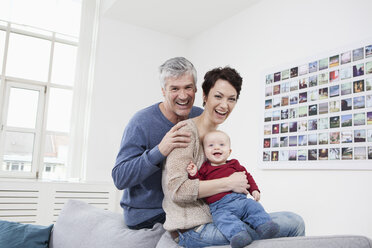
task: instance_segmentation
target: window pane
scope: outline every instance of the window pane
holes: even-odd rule
[[[37,111],[38,105],[39,91],[26,89],[16,88],[11,88],[10,91],[8,112],[7,121],[7,125],[9,126],[27,128],[35,128],[36,123]]]
[[[80,27],[81,5],[81,0],[28,0],[0,0],[0,16],[5,20],[21,24],[24,24],[41,28],[61,33],[70,34],[68,35],[78,36]]]
[[[12,132],[5,132],[5,146],[3,159],[2,170],[5,171],[18,171],[31,172],[32,157],[34,144],[34,134],[30,133]]]
[[[59,89],[55,88],[51,88],[50,92],[49,101],[48,115],[47,126],[47,130],[52,131],[69,132],[70,124],[71,113],[72,99],[72,91],[70,90]]]
[[[76,59],[76,53],[77,49],[75,46],[67,45],[59,43],[55,43],[54,54],[53,58],[52,79],[52,83],[72,86],[74,82],[75,73]]]
[[[9,76],[13,76],[32,80],[47,81],[48,77],[50,50],[51,42],[46,40],[11,33],[10,36],[9,47],[9,51],[7,60],[6,75]]]
[[[4,50],[5,42],[6,34],[5,32],[0,30],[0,74],[2,73],[2,69],[4,56]]]
[[[44,161],[44,165],[43,178],[50,179],[64,179],[66,176],[66,165],[68,158],[69,136],[57,135],[52,134],[46,136],[45,146]]]

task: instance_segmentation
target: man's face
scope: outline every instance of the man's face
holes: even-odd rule
[[[165,83],[165,87],[162,91],[164,98],[164,103],[167,113],[178,119],[187,119],[190,112],[192,108],[195,98],[196,88],[194,83],[193,76],[189,74],[186,74],[182,76],[177,78],[167,78]]]

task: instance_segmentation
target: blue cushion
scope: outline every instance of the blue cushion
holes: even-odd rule
[[[0,247],[5,248],[26,248],[30,247],[35,248],[48,248],[49,241],[50,235],[53,225],[45,226],[26,224],[22,224],[14,222],[4,221],[0,220]]]

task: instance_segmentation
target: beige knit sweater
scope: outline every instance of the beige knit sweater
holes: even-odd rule
[[[199,139],[197,128],[193,120],[191,119],[184,121],[188,124],[181,128],[191,133],[191,141],[187,148],[176,148],[169,154],[163,167],[162,184],[164,194],[163,207],[166,214],[166,220],[163,227],[170,232],[177,229],[187,229],[204,224],[212,222],[212,218],[210,212],[209,207],[202,199],[197,199],[199,186],[199,179],[192,180],[188,179],[188,174],[186,170],[188,164],[193,161],[199,169],[205,160],[204,151]]]

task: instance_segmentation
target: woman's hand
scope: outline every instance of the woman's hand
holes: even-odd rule
[[[247,177],[245,172],[236,172],[234,173],[228,177],[227,176],[227,180],[229,180],[229,183],[231,190],[232,191],[236,193],[242,193],[247,195],[249,193],[248,190],[250,187],[250,185],[248,183]]]
[[[253,195],[254,200],[258,202],[260,199],[260,192],[256,190],[252,192],[252,197]]]

